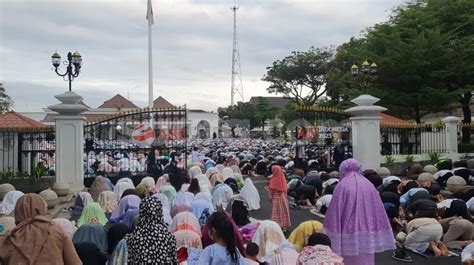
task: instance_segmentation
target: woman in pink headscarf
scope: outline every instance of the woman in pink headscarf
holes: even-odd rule
[[[283,231],[285,232],[287,228],[291,228],[291,224],[289,210],[289,205],[287,197],[287,187],[285,174],[280,166],[274,165],[272,168],[272,175],[268,178],[270,178],[268,189],[269,187],[269,194],[271,202],[271,219],[280,225]]]
[[[348,159],[341,164],[339,169],[341,174],[340,181],[334,190],[332,199],[327,211],[324,226],[325,233],[331,238],[333,252],[343,256],[345,264],[358,265],[371,265],[375,264],[375,260],[374,253],[383,251],[395,248],[393,235],[390,223],[379,195],[373,184],[366,179],[361,173],[361,166],[359,162],[353,159]]]

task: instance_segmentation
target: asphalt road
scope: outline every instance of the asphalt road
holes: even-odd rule
[[[260,197],[261,209],[257,211],[253,211],[250,213],[252,217],[261,220],[270,218],[270,210],[271,210],[267,191],[263,189],[267,185],[267,181],[264,178],[258,177],[253,180],[256,187],[259,191]],[[460,257],[428,258],[409,252],[407,253],[413,258],[413,264],[440,265],[452,265],[461,264]],[[309,210],[298,210],[290,209],[292,228],[286,234],[287,238],[292,230],[302,222],[309,220],[315,220],[323,222],[323,219],[310,213]],[[376,254],[376,264],[386,265],[399,264],[407,264],[406,262],[396,261],[391,258],[392,251],[388,251]]]

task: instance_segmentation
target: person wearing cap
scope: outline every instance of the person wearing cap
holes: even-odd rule
[[[391,171],[386,167],[379,167],[381,168],[377,168],[376,171],[377,175],[381,176],[383,178],[387,178],[385,177],[391,176]]]
[[[459,176],[452,176],[447,180],[446,185],[447,190],[453,193],[455,193],[457,192],[466,186],[467,184],[464,178],[463,178]]]

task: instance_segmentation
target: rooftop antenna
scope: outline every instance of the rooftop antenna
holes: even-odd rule
[[[241,73],[241,68],[239,50],[238,46],[237,33],[237,11],[239,8],[234,1],[234,6],[230,7],[233,12],[233,42],[232,65],[232,70],[231,93],[231,105],[234,105],[236,103],[235,99],[236,94],[238,95],[240,100],[236,101],[244,101],[243,87]]]

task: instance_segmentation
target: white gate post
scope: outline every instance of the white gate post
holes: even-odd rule
[[[459,160],[460,156],[458,152],[458,123],[459,123],[461,119],[457,117],[449,116],[444,118],[443,117],[442,121],[445,125],[446,147],[447,158],[452,160],[454,162]]]
[[[379,99],[369,95],[362,95],[351,101],[357,105],[344,111],[352,114],[351,120],[352,128],[352,137],[353,155],[361,164],[363,169],[375,169],[379,167],[381,162],[380,129],[380,118],[379,114],[387,109],[383,107],[374,105],[373,104],[379,101]]]
[[[48,107],[59,114],[55,117],[56,151],[56,181],[65,182],[69,184],[71,190],[76,191],[83,190],[84,186],[83,152],[84,138],[84,125],[85,117],[81,114],[89,109],[80,103],[84,99],[74,92],[66,92],[54,97],[62,103]]]

